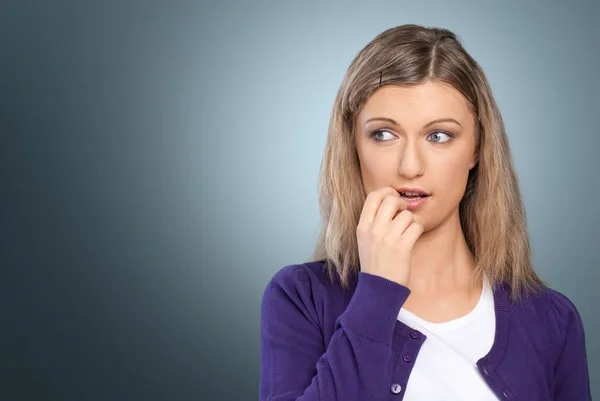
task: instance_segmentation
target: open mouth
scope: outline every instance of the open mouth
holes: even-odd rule
[[[429,196],[429,195],[413,193],[399,192],[402,198],[410,200],[414,200],[423,198]]]
[[[412,192],[407,192],[399,191],[400,197],[407,202],[407,209],[412,210],[418,209],[426,203],[428,199],[431,195],[422,193]]]

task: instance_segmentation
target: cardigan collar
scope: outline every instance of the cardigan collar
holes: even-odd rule
[[[495,369],[503,357],[507,349],[510,324],[510,306],[509,293],[510,289],[506,283],[500,283],[494,288],[493,292],[495,316],[496,327],[493,345],[487,354],[477,362],[477,366]]]

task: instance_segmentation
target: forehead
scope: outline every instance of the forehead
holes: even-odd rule
[[[379,88],[370,96],[357,116],[357,121],[361,126],[368,118],[379,117],[389,117],[395,119],[427,122],[433,119],[445,117],[453,117],[461,122],[467,121],[472,114],[465,97],[457,90],[449,84],[429,81],[425,83],[412,86],[388,85]]]

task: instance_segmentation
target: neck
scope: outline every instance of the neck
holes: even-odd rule
[[[458,208],[450,217],[437,227],[422,234],[414,245],[411,260],[411,274],[409,282],[409,287],[414,294],[426,297],[433,297],[458,291],[468,293],[479,290],[471,286],[472,278],[475,267],[475,260],[467,244],[460,223]]]

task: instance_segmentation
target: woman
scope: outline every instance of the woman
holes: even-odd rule
[[[484,72],[450,30],[405,24],[378,34],[351,62],[335,100],[320,177],[320,203],[324,226],[315,252],[310,262],[284,267],[273,276],[265,290],[262,303],[260,399],[266,401],[307,400],[528,400],[582,401],[591,399],[583,323],[573,302],[541,281],[532,266],[525,214],[502,119]]]

